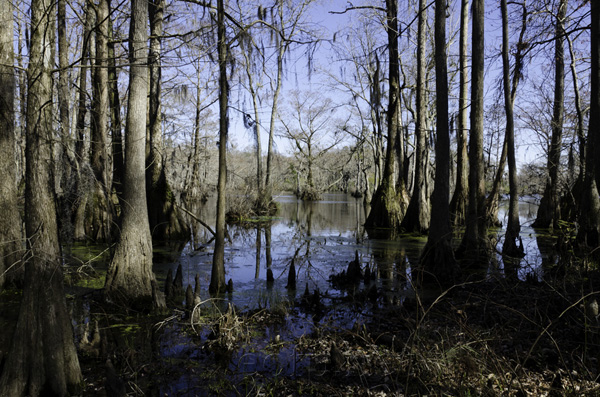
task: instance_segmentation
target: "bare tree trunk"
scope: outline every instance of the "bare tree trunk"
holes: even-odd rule
[[[21,231],[22,221],[19,214],[18,207],[17,171],[14,165],[16,161],[15,110],[15,88],[16,84],[14,68],[13,31],[14,25],[12,1],[7,0],[0,0],[0,61],[0,122],[0,215],[0,276],[0,292],[6,281],[15,281],[22,280],[23,268],[19,262],[22,255],[22,238]]]
[[[467,111],[468,105],[467,90],[468,72],[467,68],[468,34],[468,8],[469,0],[461,0],[461,11],[459,47],[459,102],[457,136],[457,154],[456,187],[450,205],[451,223],[456,226],[461,226],[465,224],[467,210],[468,196],[468,170],[467,163],[468,159],[467,146]]]
[[[381,185],[379,185],[371,203],[372,207],[364,225],[372,230],[376,228],[386,228],[392,235],[398,233],[406,207],[406,199],[396,192],[394,179],[395,143],[398,126],[400,108],[399,93],[398,18],[398,5],[397,0],[386,0],[386,28],[388,40],[389,56],[389,102],[387,115],[388,127],[387,135],[388,139],[386,151],[385,167],[383,172]]]
[[[165,0],[151,0],[149,4],[150,33],[151,33],[149,54],[148,58],[150,73],[149,122],[149,139],[147,143],[146,164],[146,178],[147,198],[149,219],[152,236],[155,241],[180,240],[188,240],[190,231],[187,225],[177,209],[174,196],[167,180],[163,158],[164,149],[162,136],[161,113],[161,37],[163,33],[163,16],[165,5]]]
[[[108,49],[107,45],[108,39],[108,0],[99,0],[96,6],[96,50],[92,84],[93,99],[92,104],[90,158],[91,166],[95,179],[92,195],[87,201],[86,218],[86,235],[97,241],[108,242],[112,240],[112,232],[114,216],[114,209],[110,196],[110,186],[108,154],[109,96],[108,91]]]
[[[595,258],[600,257],[600,252],[597,248],[600,243],[600,205],[597,176],[600,175],[599,156],[591,156],[600,145],[600,3],[594,0],[591,4],[591,78],[590,101],[590,116],[587,142],[586,171],[584,179],[582,195],[580,199],[579,212],[579,228],[577,236],[578,245],[586,253],[593,249]]]
[[[483,114],[484,108],[483,104],[484,90],[484,55],[485,51],[484,40],[485,4],[484,0],[473,0],[472,13],[473,17],[472,26],[472,50],[471,93],[471,101],[469,151],[469,201],[465,233],[459,251],[464,258],[477,263],[489,256],[489,242],[486,235],[487,229],[484,204],[485,195],[483,149]]]
[[[427,137],[426,120],[427,105],[426,100],[426,74],[425,70],[426,66],[425,54],[426,48],[426,31],[427,11],[426,0],[419,0],[419,7],[417,49],[417,56],[416,119],[415,132],[416,142],[415,153],[416,151],[414,182],[411,198],[402,223],[402,228],[409,232],[424,233],[429,229],[430,214],[429,201],[427,194],[426,180],[427,160],[427,150],[426,135]]]
[[[215,243],[211,275],[211,281],[209,287],[210,294],[216,294],[223,293],[226,287],[225,280],[224,255],[225,233],[226,182],[227,174],[226,150],[228,131],[228,103],[229,87],[227,77],[227,46],[225,32],[223,0],[218,0],[217,5],[218,9],[217,14],[218,43],[219,65],[219,86],[220,90],[219,99],[220,124],[219,145],[219,165],[217,195],[217,213]]]
[[[26,180],[25,205],[27,209],[25,217],[28,254],[26,259],[25,280],[19,315],[11,344],[0,380],[0,396],[36,396],[41,394],[58,395],[76,394],[81,386],[82,378],[75,346],[73,331],[64,293],[61,255],[56,220],[56,211],[51,182],[52,143],[53,139],[52,116],[52,83],[51,71],[54,66],[52,54],[55,38],[54,3],[48,0],[33,0],[31,4],[31,24],[34,28],[31,32],[28,73],[28,95],[26,125]],[[0,9],[12,11],[6,3]]]
[[[60,152],[62,161],[57,166],[57,175],[59,176],[60,190],[57,195],[59,238],[64,249],[69,251],[73,238],[73,227],[72,220],[73,204],[77,198],[76,188],[77,184],[77,167],[75,163],[73,142],[70,131],[69,102],[69,89],[68,84],[69,78],[68,64],[69,48],[67,40],[66,9],[66,0],[58,0],[57,5],[58,47],[59,70],[58,93],[59,116],[60,122],[60,139],[61,143]]]
[[[122,209],[124,205],[123,196],[124,162],[121,111],[121,105],[118,86],[118,71],[116,65],[116,61],[113,22],[110,0],[108,0],[109,5],[108,34],[108,64],[109,100],[111,127],[111,136],[113,172],[112,189],[118,198],[120,211],[122,216]]]
[[[107,299],[131,306],[148,307],[152,301],[152,283],[154,276],[152,269],[152,242],[147,212],[145,180],[145,147],[148,83],[147,56],[148,52],[147,15],[147,0],[132,0],[129,40],[129,54],[130,68],[129,91],[125,144],[126,156],[124,183],[124,200],[127,204],[123,209],[123,217],[122,228],[113,258],[109,266],[104,289]]]
[[[73,205],[73,209],[74,239],[79,241],[85,239],[86,235],[85,226],[85,214],[92,176],[88,171],[87,162],[87,157],[85,151],[85,137],[87,106],[87,78],[88,62],[90,59],[90,50],[93,19],[94,21],[92,0],[86,0],[85,6],[86,16],[83,34],[81,57],[82,59],[80,69],[78,92],[78,101],[75,130],[75,158],[78,171],[76,191],[76,200]]]
[[[506,118],[506,128],[505,132],[507,147],[507,153],[509,172],[509,208],[506,234],[503,246],[503,255],[511,257],[522,257],[524,254],[522,245],[518,245],[520,226],[518,210],[518,196],[515,148],[514,113],[514,101],[516,96],[516,92],[522,71],[523,61],[522,53],[520,49],[521,39],[517,45],[517,52],[515,55],[515,67],[511,85],[510,72],[509,52],[508,19],[507,0],[501,0],[501,10],[503,23],[502,36],[503,83]],[[527,12],[523,2],[521,38],[525,35]]]
[[[431,226],[426,244],[421,259],[423,281],[444,285],[449,285],[453,284],[458,273],[458,266],[455,260],[451,243],[452,235],[450,224],[450,213],[448,205],[450,190],[449,184],[450,180],[449,170],[450,160],[450,145],[448,115],[448,90],[446,40],[446,0],[436,0],[435,11],[435,57],[436,79],[436,128],[437,136],[435,148],[436,154],[435,185],[432,197]]]
[[[564,111],[564,84],[565,78],[564,65],[564,21],[566,14],[567,0],[561,0],[558,5],[558,10],[555,23],[555,83],[554,92],[553,115],[551,124],[552,130],[551,142],[549,146],[547,167],[549,173],[545,188],[533,227],[547,228],[548,227],[557,228],[561,213],[558,189],[558,174],[561,154]]]
[[[574,99],[577,120],[576,127],[576,133],[579,149],[579,172],[574,182],[569,191],[567,191],[561,200],[561,218],[572,221],[576,219],[579,210],[577,201],[581,197],[585,175],[586,161],[586,141],[584,127],[584,116],[581,104],[581,98],[579,86],[579,81],[576,69],[576,60],[572,40],[567,34],[566,38],[568,43],[570,58],[570,63],[569,65],[571,73],[573,85]]]
[[[489,194],[485,200],[485,209],[484,207],[486,221],[487,225],[501,226],[501,223],[498,219],[501,183],[503,181],[508,152],[508,143],[506,139],[506,134],[505,134],[499,161]]]

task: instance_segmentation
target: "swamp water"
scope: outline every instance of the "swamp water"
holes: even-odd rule
[[[196,308],[201,318],[193,322],[181,309],[175,309],[172,316],[158,323],[127,324],[127,320],[107,326],[118,331],[111,339],[127,339],[127,331],[144,335],[141,343],[150,345],[148,356],[153,357],[153,363],[147,365],[145,372],[128,363],[133,369],[129,376],[139,388],[170,395],[200,395],[231,392],[240,393],[257,392],[261,382],[271,382],[279,377],[310,376],[316,365],[315,360],[301,349],[302,338],[311,334],[330,331],[355,329],[368,321],[377,307],[398,304],[414,295],[410,282],[410,266],[416,262],[426,241],[424,237],[406,236],[394,241],[369,238],[363,227],[365,216],[362,200],[341,194],[326,194],[323,200],[316,202],[303,202],[288,194],[277,197],[279,212],[273,221],[249,226],[229,225],[225,252],[226,280],[233,279],[234,291],[219,300],[212,300],[207,293],[212,263],[212,235],[200,225],[194,225],[193,239],[180,251],[174,252],[160,248],[156,248],[154,270],[162,289],[168,271],[182,267],[184,291],[188,284],[193,286],[196,273],[200,278],[202,304]],[[535,232],[528,226],[534,221],[537,204],[531,200],[522,200],[520,208],[521,232],[526,255],[517,270],[520,279],[530,276],[542,277],[542,263],[549,255],[541,255]],[[329,278],[344,271],[357,254],[363,272],[367,266],[373,273],[375,280],[352,288],[334,286]],[[74,324],[77,335],[95,314],[85,300],[82,307],[74,303]],[[210,201],[195,214],[214,228],[214,205]],[[287,289],[289,267],[293,261],[296,270],[297,290]],[[312,296],[318,289],[320,298],[316,307],[303,298],[306,287]],[[230,303],[236,313],[252,313],[244,323],[236,315],[225,316]],[[497,265],[488,268],[489,274],[502,274],[504,269],[500,256]],[[216,332],[222,334],[220,349],[209,349]],[[270,287],[266,284],[268,268],[274,273],[274,283]],[[120,351],[136,350],[135,342],[128,342]],[[503,231],[498,229],[498,249],[502,246]],[[506,209],[502,206],[499,215],[501,223],[506,215]],[[207,313],[212,320],[202,320]],[[371,296],[367,290],[379,292]]]

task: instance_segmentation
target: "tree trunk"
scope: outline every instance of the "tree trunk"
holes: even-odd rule
[[[132,0],[129,40],[129,51],[130,71],[128,108],[126,122],[126,140],[125,144],[126,158],[124,180],[124,200],[127,204],[123,209],[122,228],[113,258],[107,272],[105,291],[107,299],[119,302],[130,307],[149,307],[152,303],[152,283],[154,276],[152,270],[152,243],[147,212],[145,180],[145,147],[148,85],[147,56],[148,52],[147,43],[147,2],[142,0]]]
[[[150,45],[148,58],[150,73],[149,122],[149,138],[147,142],[146,163],[146,180],[148,213],[151,231],[154,241],[187,240],[190,232],[185,220],[181,217],[175,203],[175,196],[172,192],[167,179],[163,157],[164,148],[162,136],[161,113],[161,37],[163,33],[163,17],[165,5],[165,0],[151,0],[149,4],[150,34]]]
[[[85,214],[92,176],[85,164],[87,164],[87,157],[85,151],[85,136],[87,105],[87,78],[88,62],[90,59],[90,49],[92,32],[93,16],[93,5],[92,0],[86,0],[85,6],[86,16],[83,34],[81,57],[81,62],[78,89],[78,100],[75,131],[75,156],[78,173],[76,181],[78,185],[75,187],[76,195],[76,200],[73,204],[73,223],[74,227],[73,238],[78,241],[84,240],[86,236],[85,225]]]
[[[225,292],[224,243],[225,245],[225,229],[226,185],[227,172],[226,151],[228,131],[228,102],[229,88],[227,76],[227,46],[225,32],[223,0],[218,0],[217,5],[218,9],[217,14],[218,43],[219,65],[219,87],[220,91],[219,98],[220,129],[219,138],[219,164],[217,194],[217,212],[215,242],[211,275],[211,281],[209,287],[210,294],[217,294]]]
[[[587,253],[593,250],[596,258],[600,256],[600,252],[597,248],[600,243],[600,204],[597,179],[600,172],[597,156],[587,155],[586,160],[586,168],[582,194],[579,207],[579,228],[577,236],[578,245],[583,252]],[[600,145],[600,2],[591,2],[591,79],[589,121],[589,126],[586,152],[591,155]]]
[[[432,196],[431,227],[428,235],[428,239],[421,258],[422,281],[432,283],[444,285],[450,285],[454,283],[458,272],[458,267],[455,260],[451,243],[452,235],[450,224],[450,213],[448,204],[450,188],[449,184],[450,146],[448,115],[448,89],[446,43],[446,0],[436,0],[435,11],[435,57],[436,79],[436,128],[437,136],[435,148],[436,152],[435,187]]]
[[[417,57],[416,120],[415,130],[416,146],[415,169],[413,189],[410,201],[404,218],[402,222],[402,228],[409,232],[424,233],[429,229],[430,214],[429,199],[427,195],[426,181],[427,159],[427,149],[426,136],[427,138],[426,119],[427,106],[426,99],[426,74],[425,70],[426,66],[425,54],[426,48],[426,31],[427,11],[426,0],[419,0],[418,34],[417,43]]]
[[[110,183],[108,163],[108,127],[109,123],[108,114],[109,107],[108,82],[108,49],[107,45],[108,39],[108,0],[99,0],[96,6],[96,47],[95,62],[93,72],[92,87],[93,99],[92,103],[90,161],[95,180],[92,195],[87,201],[86,218],[86,235],[96,241],[111,242],[114,214],[114,208],[110,196]]]
[[[579,172],[574,182],[570,188],[561,199],[561,219],[572,221],[576,219],[579,210],[577,200],[581,197],[584,178],[585,176],[586,152],[586,141],[584,129],[584,116],[581,104],[581,98],[579,86],[579,82],[576,67],[576,58],[574,52],[572,39],[568,36],[566,36],[568,44],[570,57],[570,68],[573,84],[574,100],[577,120],[576,133],[579,149]]]
[[[468,105],[467,90],[468,72],[467,68],[468,34],[468,8],[469,0],[461,0],[461,8],[459,56],[459,101],[457,135],[457,157],[456,186],[450,204],[451,223],[456,226],[463,226],[465,223],[467,210],[468,196],[468,170],[467,163],[468,159],[467,146],[467,109]]]
[[[123,198],[124,161],[121,113],[121,105],[118,86],[118,71],[116,65],[115,45],[114,38],[113,19],[111,9],[110,0],[108,0],[109,5],[108,34],[108,65],[109,95],[109,100],[111,127],[111,138],[113,171],[112,190],[116,195],[119,202],[120,211],[119,216],[122,216],[122,209],[124,205]]]
[[[485,194],[483,148],[484,119],[483,114],[484,108],[483,104],[484,94],[484,57],[485,53],[484,40],[485,4],[484,0],[473,0],[472,13],[473,17],[472,26],[472,50],[471,91],[471,101],[469,151],[469,200],[465,233],[459,251],[464,258],[479,264],[489,256],[489,242],[486,235],[487,229],[484,204]]]
[[[59,72],[58,91],[57,95],[59,108],[60,132],[61,148],[60,146],[61,161],[57,168],[60,186],[60,190],[57,195],[59,238],[64,249],[69,251],[73,238],[73,226],[72,222],[73,204],[77,198],[77,168],[70,131],[69,102],[69,75],[68,64],[69,48],[67,40],[66,9],[66,0],[58,0],[57,6],[58,44]]]
[[[555,37],[555,83],[554,92],[553,115],[551,124],[552,128],[552,134],[551,141],[548,152],[548,160],[547,164],[548,172],[548,177],[543,195],[538,210],[536,219],[532,226],[534,227],[549,228],[547,227],[557,228],[560,217],[560,205],[558,191],[558,176],[562,145],[562,138],[564,107],[564,82],[565,78],[564,67],[564,21],[566,14],[567,0],[561,0],[558,6],[558,11],[556,16]]]
[[[398,5],[397,0],[386,0],[386,28],[388,40],[390,66],[389,71],[389,100],[387,116],[388,126],[387,136],[388,140],[387,144],[385,166],[382,177],[382,181],[373,197],[371,204],[371,210],[364,225],[369,229],[382,228],[388,229],[388,234],[395,234],[400,230],[400,226],[406,206],[405,198],[396,193],[394,177],[395,141],[398,128],[398,116],[400,111],[399,92],[398,30]]]
[[[506,234],[503,246],[503,255],[510,257],[520,257],[524,256],[523,247],[517,244],[519,240],[520,226],[518,208],[518,188],[515,149],[514,112],[514,102],[516,95],[516,91],[520,78],[523,59],[520,48],[521,40],[517,44],[517,52],[515,55],[515,66],[511,88],[509,53],[508,19],[507,0],[501,0],[501,10],[503,23],[502,30],[502,38],[503,83],[506,118],[506,128],[505,133],[507,145],[507,153],[509,172],[509,208]],[[523,9],[521,39],[525,33],[527,13],[524,4]]]
[[[13,30],[14,26],[12,1],[7,0],[0,0],[0,61],[0,111],[0,214],[0,242],[0,292],[6,281],[15,281],[22,280],[22,266],[19,262],[22,255],[22,238],[21,231],[22,221],[19,214],[18,204],[17,174],[15,169],[16,157],[15,112],[14,102],[15,90],[14,54],[13,45]]]
[[[52,51],[55,44],[55,21],[51,9],[56,5],[48,0],[33,0],[31,4],[31,26],[35,27],[31,32],[28,72],[28,95],[26,125],[26,162],[25,221],[28,253],[25,266],[25,280],[19,315],[0,381],[0,396],[36,396],[42,394],[63,396],[77,393],[83,382],[74,342],[73,331],[63,288],[62,262],[56,220],[56,209],[51,185],[51,170],[53,133],[52,120],[52,83],[51,71],[54,66]],[[10,10],[10,6],[3,4],[1,10]]]

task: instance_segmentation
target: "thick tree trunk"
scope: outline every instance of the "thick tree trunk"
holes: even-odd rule
[[[565,78],[564,65],[564,21],[566,14],[567,0],[560,0],[558,7],[558,11],[556,16],[555,37],[555,83],[554,92],[553,115],[551,124],[552,130],[551,142],[549,146],[547,167],[548,169],[548,176],[545,188],[533,227],[548,228],[548,227],[557,228],[561,213],[558,189],[558,176],[562,145],[562,139],[564,108],[564,84]]]
[[[145,147],[148,85],[147,58],[148,51],[147,40],[147,2],[143,0],[132,0],[129,42],[130,78],[125,144],[126,156],[124,182],[124,200],[127,204],[123,209],[123,219],[121,232],[114,255],[107,272],[105,294],[108,299],[130,306],[147,307],[152,304],[152,283],[154,276],[152,270],[152,241],[150,231],[145,193]]]
[[[224,255],[225,233],[226,184],[227,172],[226,151],[228,131],[228,101],[229,89],[227,75],[227,46],[225,32],[223,0],[218,0],[217,7],[218,7],[217,16],[219,67],[219,86],[220,92],[219,99],[220,125],[218,186],[217,184],[217,212],[215,242],[211,275],[211,281],[209,287],[210,294],[217,294],[225,292],[226,285],[225,280]]]
[[[34,28],[31,33],[28,72],[28,95],[26,124],[26,230],[28,254],[26,260],[25,281],[20,310],[10,350],[7,357],[0,380],[0,396],[36,396],[42,394],[63,396],[77,392],[82,382],[82,378],[74,342],[74,337],[63,288],[62,262],[56,220],[56,209],[51,185],[52,135],[52,83],[51,71],[53,67],[52,50],[55,42],[53,13],[52,8],[55,4],[47,0],[33,0],[31,4],[31,21]]]
[[[421,258],[422,281],[444,285],[449,285],[453,284],[458,274],[458,266],[455,260],[451,243],[452,237],[452,231],[450,225],[450,213],[448,205],[450,188],[449,184],[450,146],[448,115],[448,91],[446,41],[446,0],[436,0],[435,13],[435,57],[436,79],[436,128],[437,136],[435,148],[436,154],[435,186],[432,196],[431,227],[428,235],[428,239]]]
[[[19,262],[22,255],[22,242],[21,229],[22,223],[18,209],[17,174],[15,169],[16,157],[15,112],[14,102],[15,90],[14,53],[13,46],[13,9],[11,0],[0,0],[0,61],[0,122],[0,215],[0,255],[0,292],[6,281],[15,281],[22,280],[23,268]]]
[[[459,104],[457,134],[457,161],[456,186],[450,203],[451,223],[456,226],[463,226],[465,223],[467,210],[468,196],[468,170],[467,163],[468,159],[467,146],[467,113],[468,103],[467,90],[468,72],[467,68],[468,30],[468,8],[469,0],[461,0],[461,11],[459,47]]]
[[[484,204],[485,194],[483,148],[484,119],[483,114],[484,108],[483,104],[484,94],[484,57],[485,53],[484,40],[484,25],[485,19],[484,0],[473,0],[472,13],[473,17],[472,26],[472,44],[471,101],[469,151],[469,201],[465,233],[459,251],[464,258],[479,264],[489,256],[489,242],[486,235],[487,229]]]
[[[151,34],[148,60],[150,71],[149,124],[149,138],[147,142],[146,161],[146,181],[148,213],[151,231],[154,241],[187,240],[190,232],[185,220],[181,217],[175,203],[175,196],[172,192],[166,177],[165,166],[163,159],[164,146],[162,136],[161,113],[161,37],[163,33],[163,17],[165,5],[165,0],[151,0],[149,4],[150,34]]]
[[[389,77],[389,105],[387,115],[388,121],[387,142],[385,166],[382,177],[382,181],[375,194],[371,203],[372,207],[364,225],[369,229],[382,228],[388,229],[388,234],[395,234],[399,232],[402,219],[406,206],[406,199],[396,192],[394,179],[395,143],[398,126],[400,108],[399,93],[399,73],[398,48],[398,22],[397,18],[398,8],[397,0],[386,0],[386,29],[388,38],[390,62]]]
[[[415,135],[416,141],[415,150],[416,154],[415,161],[415,168],[413,189],[409,204],[404,218],[402,222],[402,228],[408,232],[425,233],[429,229],[430,213],[429,199],[427,193],[426,181],[427,159],[427,149],[426,136],[427,138],[426,119],[427,106],[426,99],[426,62],[425,58],[426,44],[426,33],[427,10],[426,0],[419,0],[418,34],[417,41],[417,59],[416,116]]]

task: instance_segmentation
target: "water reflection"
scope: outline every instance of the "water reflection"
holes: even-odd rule
[[[228,242],[225,249],[226,279],[233,279],[235,292],[230,299],[242,307],[256,307],[262,297],[267,296],[266,289],[272,287],[279,294],[290,294],[289,298],[296,298],[296,293],[292,290],[286,291],[289,269],[293,259],[296,271],[298,295],[303,293],[307,284],[310,291],[318,289],[330,296],[338,296],[347,293],[333,289],[328,281],[330,276],[342,272],[358,251],[362,268],[368,266],[393,289],[405,288],[411,264],[417,260],[425,240],[412,238],[396,241],[369,239],[364,230],[365,215],[362,201],[345,194],[325,194],[324,200],[316,202],[303,202],[290,195],[282,195],[276,198],[279,208],[278,217],[271,222],[258,224],[250,228],[233,225],[228,227]],[[178,260],[169,265],[174,269],[180,262],[183,268],[184,284],[193,283],[195,274],[199,274],[203,283],[208,286],[212,261],[212,235],[206,228],[195,224],[193,228],[194,235]],[[196,216],[212,227],[215,223],[214,203],[209,201],[205,206],[193,210]],[[267,283],[269,271],[273,277],[272,283]],[[166,274],[168,268],[155,271]]]
[[[274,289],[278,297],[287,294],[290,300],[298,296],[293,289],[286,290],[290,265],[294,261],[299,294],[303,293],[307,284],[310,291],[318,289],[330,297],[342,296],[349,292],[333,288],[328,281],[331,275],[343,272],[357,252],[363,270],[369,267],[377,276],[377,282],[386,292],[385,300],[392,301],[402,298],[410,287],[410,272],[417,264],[427,238],[406,236],[395,240],[369,238],[364,229],[365,215],[362,201],[345,194],[325,194],[324,200],[316,202],[303,202],[290,195],[282,195],[276,198],[279,208],[278,217],[270,222],[257,224],[251,227],[228,226],[228,242],[225,249],[226,279],[233,279],[235,292],[229,299],[241,307],[257,307],[267,294],[267,289]],[[542,278],[544,266],[555,260],[551,253],[552,242],[535,232],[531,226],[537,211],[537,203],[534,198],[525,198],[520,202],[519,213],[522,227],[521,234],[526,254],[524,258],[504,263],[501,253],[504,231],[501,227],[496,231],[497,249],[496,261],[488,268],[488,274],[514,277],[523,280],[529,277]],[[195,224],[193,237],[178,260],[158,271],[159,275],[181,263],[184,271],[184,284],[193,283],[195,274],[199,274],[203,283],[208,286],[212,261],[212,233],[202,226]],[[215,224],[214,204],[211,200],[205,205],[193,212],[211,227]],[[506,225],[507,206],[501,202],[499,220]]]

